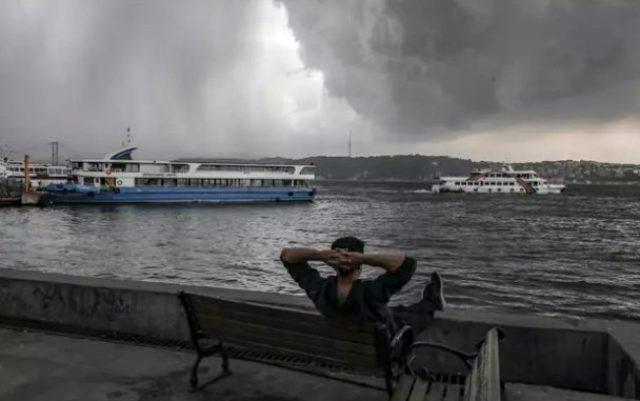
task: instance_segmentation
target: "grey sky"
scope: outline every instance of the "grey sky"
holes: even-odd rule
[[[640,3],[632,0],[499,0],[227,1],[167,1],[95,0],[27,1],[8,0],[0,3],[0,145],[6,143],[17,153],[47,154],[46,141],[61,140],[65,156],[99,156],[118,146],[128,126],[146,157],[344,154],[348,131],[352,131],[355,151],[359,154],[410,153],[449,154],[477,159],[532,159],[583,158],[640,162]]]

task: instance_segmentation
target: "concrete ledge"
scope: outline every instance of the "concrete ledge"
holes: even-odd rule
[[[496,313],[482,311],[450,309],[447,313],[438,316],[426,334],[426,338],[470,351],[489,328],[500,325],[507,335],[501,346],[501,368],[503,379],[507,381],[562,387],[603,393],[640,399],[640,325],[629,322],[563,319]],[[313,308],[310,302],[303,297],[216,288],[83,277],[4,269],[0,269],[0,322],[41,322],[69,329],[94,333],[121,333],[167,342],[185,342],[190,340],[185,317],[176,296],[181,291],[230,299],[307,308]]]

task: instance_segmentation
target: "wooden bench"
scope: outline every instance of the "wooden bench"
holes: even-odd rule
[[[196,360],[191,370],[190,383],[195,388],[198,384],[198,367],[203,358],[217,354],[222,357],[222,373],[210,382],[229,374],[229,357],[233,357],[294,368],[311,373],[334,371],[344,371],[385,377],[386,388],[390,395],[405,363],[403,357],[413,340],[410,328],[406,325],[392,338],[384,326],[343,319],[327,319],[314,311],[298,308],[223,299],[181,292],[179,296],[185,311],[191,334],[192,343],[197,353]]]
[[[501,388],[499,364],[499,341],[503,335],[499,329],[493,328],[487,334],[485,338],[478,346],[478,354],[467,354],[440,344],[421,342],[414,342],[411,353],[420,348],[435,348],[452,354],[464,362],[470,371],[466,377],[458,375],[437,374],[426,369],[411,369],[409,362],[405,371],[400,377],[391,397],[391,401],[439,401],[443,400],[460,401],[499,401],[501,397]]]

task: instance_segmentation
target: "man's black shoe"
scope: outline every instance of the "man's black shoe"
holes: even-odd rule
[[[436,310],[442,311],[446,305],[446,302],[444,296],[444,284],[442,279],[437,272],[433,272],[430,277],[430,282],[425,288],[423,292],[423,301],[428,300],[434,305]]]

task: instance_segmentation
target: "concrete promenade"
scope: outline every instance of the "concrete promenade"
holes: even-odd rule
[[[86,401],[183,400],[187,401],[208,400],[256,400],[286,401],[301,400],[310,401],[387,400],[386,392],[335,381],[280,368],[235,360],[231,364],[232,374],[196,392],[189,391],[188,373],[194,357],[192,352],[102,341],[37,332],[0,329],[0,400],[7,401]],[[212,358],[203,364],[211,369],[202,376],[215,376],[219,368],[219,358]]]
[[[232,375],[197,391],[190,391],[187,381],[189,368],[193,357],[191,352],[111,342],[31,331],[0,328],[0,401],[202,401],[206,400],[227,401],[326,401],[387,400],[385,392],[260,364],[232,360]],[[507,383],[503,397],[504,401],[619,401],[624,399],[605,395],[564,390],[547,386],[535,386],[517,383]],[[218,372],[219,358],[213,358],[205,364],[207,370],[204,374],[212,377]]]
[[[189,342],[185,317],[176,296],[180,290],[237,300],[311,308],[306,298],[225,289],[81,277],[0,269],[0,326],[29,327],[62,333],[55,335],[30,331],[2,330],[0,337],[0,399],[275,399],[312,399],[385,399],[385,393],[278,368],[233,360],[230,367],[238,373],[215,384],[205,395],[188,393],[187,370],[194,356],[193,352],[91,340],[99,337],[170,344]],[[434,321],[425,338],[469,351],[488,329],[494,326],[501,326],[507,335],[501,344],[501,375],[506,382],[534,385],[537,389],[549,386],[640,399],[640,325],[629,322],[572,320],[450,309]],[[65,391],[90,391],[101,389],[92,395],[98,398],[66,396]],[[47,388],[57,388],[62,396],[55,398],[37,398],[46,396]],[[335,397],[319,390],[325,387],[337,392]],[[70,337],[66,333],[76,333],[86,338]],[[101,394],[111,394],[111,398],[99,398]],[[209,361],[208,366],[219,366]],[[257,398],[250,394],[263,394]]]

